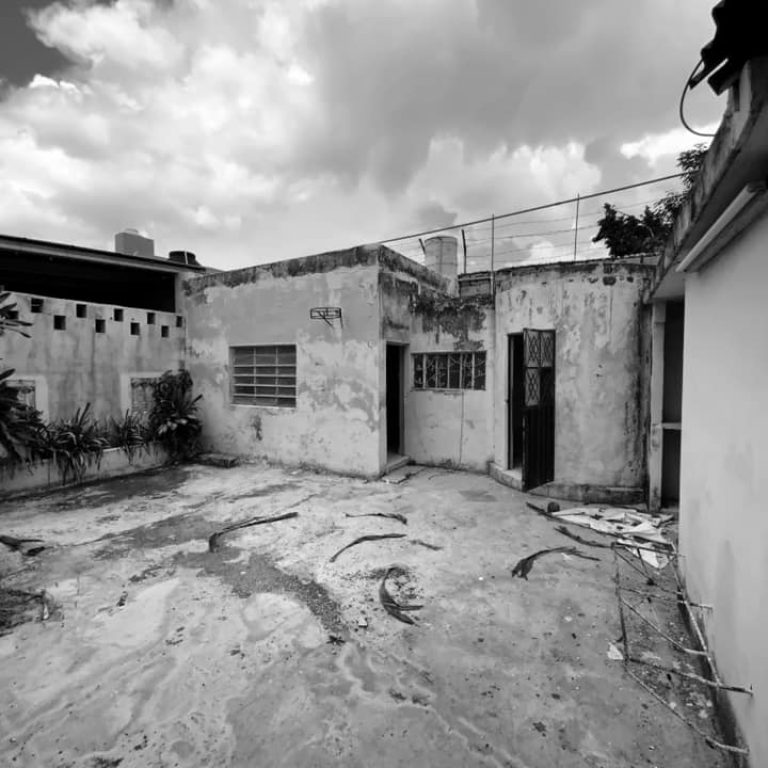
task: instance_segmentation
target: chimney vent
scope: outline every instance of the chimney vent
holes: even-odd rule
[[[449,281],[450,292],[454,294],[457,290],[458,258],[458,247],[457,238],[450,236],[436,236],[425,240],[425,266],[441,275]]]
[[[179,250],[169,251],[169,260],[175,263],[188,265],[199,266],[195,254],[188,251]]]
[[[141,236],[136,229],[128,228],[115,235],[115,251],[120,254],[145,257],[154,257],[154,240]]]

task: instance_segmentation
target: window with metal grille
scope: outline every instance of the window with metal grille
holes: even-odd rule
[[[34,380],[17,379],[8,381],[9,388],[15,389],[18,401],[34,409],[36,408],[36,388]]]
[[[413,381],[414,389],[467,389],[484,390],[486,385],[486,351],[478,352],[430,353],[418,353],[412,355],[414,376]]]
[[[130,382],[131,390],[131,405],[130,409],[133,414],[145,420],[149,417],[154,405],[154,397],[155,389],[158,379],[154,377],[142,377],[138,378],[131,378]]]
[[[296,345],[231,347],[232,382],[232,402],[238,404],[286,407],[296,407]]]

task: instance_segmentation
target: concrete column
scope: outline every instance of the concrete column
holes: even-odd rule
[[[458,247],[457,238],[450,236],[436,236],[426,240],[424,245],[425,249],[425,267],[437,272],[449,281],[449,291],[453,296],[458,294]]]
[[[663,455],[663,427],[664,381],[664,357],[666,310],[666,302],[654,302],[652,310],[652,338],[651,361],[650,402],[650,430],[647,461],[648,469],[648,502],[650,511],[658,511],[661,507],[661,498]]]

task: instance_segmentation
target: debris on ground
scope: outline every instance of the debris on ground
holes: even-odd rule
[[[670,515],[655,517],[649,514],[630,509],[611,507],[576,507],[560,511],[553,512],[552,515],[560,521],[590,528],[595,531],[623,538],[637,538],[657,544],[668,546],[670,542],[665,536],[661,529],[662,524],[669,522],[673,519]]]
[[[220,540],[225,534],[248,527],[267,524],[298,517],[298,512],[291,512],[267,518],[261,517],[257,517],[235,524],[226,527],[220,531],[213,534],[209,537],[209,551],[213,552],[217,549]]]
[[[116,607],[121,607],[125,606],[127,599],[128,595],[127,591],[123,591],[120,596],[116,604],[118,606]]]
[[[547,554],[559,553],[571,555],[599,562],[599,558],[593,557],[580,552],[577,547],[570,547],[559,547],[541,550],[518,561],[513,568],[511,572],[512,577],[517,576],[526,580],[532,568],[535,561],[540,557]]]
[[[44,589],[38,592],[7,588],[1,588],[0,593],[0,636],[15,626],[30,619],[29,612],[29,605],[34,601],[40,601],[40,621],[47,621],[55,608],[55,605]]]
[[[543,516],[553,521],[586,527],[598,533],[611,536],[616,539],[616,544],[626,548],[633,554],[656,569],[662,569],[669,563],[667,549],[672,547],[672,543],[663,530],[663,526],[674,520],[672,515],[655,516],[632,508],[614,507],[577,507],[561,510],[556,503],[550,502],[546,510],[530,502],[526,502],[527,506]],[[578,542],[589,546],[608,547],[609,545],[583,539],[559,524],[555,529],[560,533]]]
[[[405,516],[399,513],[391,513],[375,512],[373,513],[369,513],[353,514],[345,513],[346,518],[378,517],[393,519],[407,525],[407,520]]]
[[[613,545],[586,539],[572,532],[563,525],[559,525],[555,526],[555,530],[560,533],[583,545],[601,548],[606,548],[610,549]]]
[[[610,643],[608,649],[607,656],[610,660],[619,661],[624,661],[624,655],[614,643]]]
[[[416,545],[424,547],[433,551],[442,551],[443,547],[426,542],[420,539],[413,539],[409,541]]]
[[[385,539],[400,538],[404,538],[406,534],[372,534],[359,537],[336,552],[329,560],[332,564],[344,551],[361,543]]]
[[[217,453],[206,453],[201,455],[196,459],[197,463],[210,466],[222,468],[232,468],[238,466],[240,463],[240,458],[232,455]]]
[[[424,607],[421,605],[404,605],[397,602],[388,591],[386,587],[387,580],[391,573],[399,569],[391,567],[386,570],[379,587],[379,598],[382,605],[389,614],[400,621],[407,624],[415,625],[417,623],[409,616],[405,612],[418,610]]]
[[[47,547],[41,544],[42,539],[34,538],[24,538],[22,539],[6,535],[0,535],[0,542],[13,551],[16,551],[25,556],[35,556],[47,548]]]

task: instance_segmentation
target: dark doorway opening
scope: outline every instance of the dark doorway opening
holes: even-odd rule
[[[680,301],[669,301],[666,307],[666,314],[664,348],[664,367],[662,425],[663,433],[661,499],[663,507],[679,507],[681,444],[684,328],[684,303]]]
[[[524,392],[523,381],[524,377],[523,356],[523,334],[510,334],[508,338],[508,365],[509,363],[507,400],[508,406],[508,469],[521,468],[523,459],[523,422]]]
[[[555,415],[555,332],[523,329],[523,440],[522,475],[523,489],[535,488],[554,479]]]
[[[389,456],[399,456],[403,454],[403,412],[402,408],[403,392],[403,347],[389,344],[386,347],[386,406],[387,418],[386,422],[387,434],[387,452]]]

